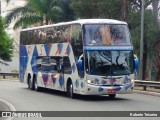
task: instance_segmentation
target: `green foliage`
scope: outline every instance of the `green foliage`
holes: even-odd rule
[[[121,0],[97,0],[99,1],[95,0],[71,0],[71,5],[70,5],[73,10],[74,10],[76,17],[77,18],[108,18],[112,19],[112,18],[116,19],[120,19],[121,17],[121,4],[122,4]]]
[[[56,22],[62,21],[63,10],[62,9],[59,4],[58,0],[28,0],[27,4],[23,7],[16,8],[12,11],[5,17],[10,24],[16,17],[17,21],[15,24],[14,29],[21,26],[23,28],[24,28],[31,25],[39,23],[44,24],[49,24],[49,22],[55,23]]]
[[[149,60],[150,59],[154,58],[155,53],[154,55],[155,50],[154,47],[155,37],[154,33],[155,35],[155,31],[153,27],[152,18],[152,12],[150,10],[146,10],[145,13],[145,35],[144,36],[146,37],[144,37],[146,40],[147,44],[147,48],[148,52],[147,52]]]
[[[8,36],[4,29],[4,19],[3,21],[2,17],[0,17],[0,59],[1,59],[5,61],[11,61],[13,47],[12,42],[13,42]]]
[[[63,17],[63,21],[70,21],[74,20],[75,15],[73,9],[71,9],[70,4],[71,4],[71,0],[59,0],[61,7],[62,8],[64,12]]]
[[[140,20],[141,22],[141,17],[139,12],[137,13],[133,13],[135,12],[131,13],[128,16],[129,20],[128,18],[128,22],[131,26],[131,31],[132,39],[134,47],[135,52],[139,57],[140,45],[140,41],[141,25]],[[153,48],[154,38],[153,40],[154,35],[152,34],[154,34],[152,22],[152,11],[150,10],[145,10],[144,21],[145,19],[144,24],[144,38],[147,43],[146,42],[147,46],[147,48],[148,52],[147,50],[148,57],[150,57],[151,58],[153,54],[153,52],[154,46]]]
[[[123,20],[122,15],[126,14],[126,16],[125,20],[129,25],[130,30],[131,32],[132,40],[134,47],[134,51],[139,57],[140,52],[141,24],[141,4],[142,4],[141,0],[91,0],[71,0],[71,5],[70,5],[74,12],[76,16],[75,15],[76,20],[78,18],[84,19],[82,18],[103,18],[114,19]],[[144,56],[143,62],[143,66],[145,66],[143,74],[144,77],[146,72],[147,73],[148,73],[147,69],[150,69],[150,65],[146,62],[148,61],[151,63],[153,63],[149,61],[155,61],[153,66],[160,66],[160,62],[157,57],[160,52],[159,47],[160,49],[160,46],[159,46],[155,44],[159,44],[160,36],[160,31],[157,30],[158,26],[156,23],[158,23],[157,19],[158,11],[157,7],[160,0],[144,0],[144,7],[145,11],[144,20],[144,49],[143,58]],[[150,5],[152,5],[152,9],[146,8]]]

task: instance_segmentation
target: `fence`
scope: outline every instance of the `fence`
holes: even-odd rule
[[[135,82],[135,86],[139,86],[143,87],[144,92],[148,86],[149,87],[160,88],[160,82],[152,81],[136,80],[133,82]],[[8,76],[19,77],[19,73],[0,73],[0,76],[3,76],[3,79],[5,79],[7,75]]]
[[[145,91],[147,87],[149,87],[160,88],[160,82],[152,81],[136,80],[135,81],[135,86],[142,86],[144,91]]]
[[[19,77],[19,73],[0,73],[0,76],[3,76],[3,79],[5,79],[7,75],[8,76]]]

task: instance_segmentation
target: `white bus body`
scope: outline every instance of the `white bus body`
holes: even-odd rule
[[[88,95],[108,95],[111,97],[115,97],[116,94],[125,94],[132,93],[133,89],[134,72],[133,67],[134,67],[133,48],[131,41],[130,34],[126,23],[121,21],[106,19],[85,19],[75,21],[44,26],[25,29],[22,30],[20,36],[20,81],[24,83],[28,84],[29,88],[38,90],[41,87],[63,91],[67,92],[70,97],[74,97],[75,94]]]

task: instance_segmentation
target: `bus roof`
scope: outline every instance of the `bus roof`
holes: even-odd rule
[[[25,31],[37,29],[49,27],[59,26],[63,25],[76,24],[76,23],[79,24],[83,25],[84,24],[96,24],[100,23],[105,24],[103,23],[108,24],[126,24],[127,26],[127,23],[122,21],[111,19],[81,19],[77,20],[68,22],[64,22],[48,25],[47,25],[36,27],[29,28],[23,29],[20,31]]]

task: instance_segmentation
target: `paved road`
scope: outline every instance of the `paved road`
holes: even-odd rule
[[[5,100],[12,104],[18,112],[19,111],[160,111],[160,97],[145,95],[141,94],[137,94],[121,95],[117,95],[116,99],[114,100],[110,100],[107,96],[103,97],[81,97],[78,99],[72,99],[68,98],[65,94],[57,92],[51,91],[46,91],[38,92],[32,91],[27,89],[27,86],[21,83],[12,81],[1,81],[0,79],[0,98]],[[100,118],[88,118],[84,117],[84,118],[75,118],[77,119],[82,120],[80,119],[87,120],[91,119],[94,120],[106,120],[110,118],[107,118],[102,117]],[[146,118],[143,117],[135,119],[139,120],[159,120],[159,118]],[[120,120],[134,120],[135,118],[111,118],[113,120],[115,119]],[[70,119],[68,120],[76,119],[72,117],[73,118],[55,118],[57,120],[63,120]],[[19,120],[18,118],[14,118],[13,120]],[[45,120],[47,118],[41,118]]]

